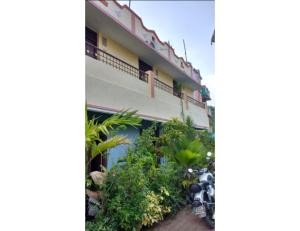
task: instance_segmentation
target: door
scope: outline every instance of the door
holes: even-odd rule
[[[139,59],[139,79],[146,81],[145,80],[145,72],[153,69],[152,66],[143,61]]]
[[[97,39],[98,37],[96,32],[86,27],[85,29],[85,33],[86,49],[85,53],[89,56],[94,58],[98,57],[96,56],[97,50]]]
[[[181,87],[179,83],[177,81],[173,80],[173,95],[178,96],[176,97],[181,97]]]

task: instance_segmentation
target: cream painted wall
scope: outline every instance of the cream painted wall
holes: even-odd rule
[[[153,70],[156,76],[156,72],[157,70],[158,74],[157,78],[161,81],[172,87],[173,87],[173,79],[170,75],[154,66],[153,69],[155,70]]]
[[[98,47],[103,50],[121,59],[135,67],[138,68],[138,63],[139,57],[135,54],[109,37],[99,32],[98,35]],[[154,66],[153,68],[154,70],[155,75],[156,74],[156,70],[158,70],[158,79],[172,87],[173,87],[173,79],[170,75]],[[186,92],[188,96],[193,97],[193,92],[190,88],[184,87],[184,92]],[[105,48],[102,43],[102,39],[104,36],[107,40],[107,45]]]
[[[158,79],[172,87],[173,87],[173,79],[170,75],[163,71],[158,69],[154,66],[154,72],[156,75],[156,70],[158,70]],[[193,90],[190,88],[186,86],[183,86],[183,92],[184,92],[189,96],[193,98],[194,98]]]
[[[127,109],[131,109],[138,110],[138,113],[149,116],[161,118],[162,120],[168,120],[175,117],[181,118],[181,110],[180,99],[162,90],[155,88],[155,98],[151,98],[148,93],[148,83],[142,81],[124,72],[118,70],[112,67],[90,57],[86,55],[86,99],[88,104],[110,108],[118,110]],[[206,110],[189,103],[189,109],[184,111],[185,115],[190,115],[196,125],[200,127],[209,127],[208,118]]]
[[[118,58],[125,61],[126,62],[137,68],[138,68],[138,56],[123,46],[116,42],[108,36],[104,35],[100,32],[99,34],[98,32],[98,47]],[[102,43],[102,39],[104,36],[107,40],[107,45],[105,48]]]
[[[188,114],[193,120],[194,124],[199,125],[197,126],[201,125],[201,126],[205,125],[205,127],[209,127],[209,120],[206,109],[204,109],[191,103],[188,104],[189,109],[184,111],[186,117]]]
[[[183,92],[187,94],[189,96],[193,98],[194,98],[193,90],[191,88],[184,86],[183,88]]]

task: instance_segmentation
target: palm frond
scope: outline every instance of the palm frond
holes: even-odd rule
[[[131,142],[127,137],[123,136],[115,136],[105,141],[100,143],[97,145],[93,145],[92,148],[92,158],[93,158],[109,149],[110,149],[122,144],[131,144]]]
[[[175,155],[175,156],[178,162],[183,165],[185,166],[189,166],[195,164],[197,160],[198,156],[197,153],[195,153],[190,150],[183,150],[179,152]]]
[[[137,111],[131,111],[125,110],[123,111],[122,111],[113,115],[104,121],[101,125],[107,128],[108,128],[112,129],[115,125],[119,126],[120,125],[127,125],[131,126],[136,127],[140,126],[141,124],[142,119],[138,116],[135,115]]]

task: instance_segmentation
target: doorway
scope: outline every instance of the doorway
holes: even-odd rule
[[[148,64],[140,59],[139,60],[139,79],[146,81],[145,72],[150,70],[152,71],[153,70],[152,66]]]
[[[177,81],[173,80],[173,95],[178,97],[181,98],[181,87],[179,83]]]
[[[98,37],[96,32],[87,27],[85,29],[85,41],[86,47],[85,54],[91,57],[96,59],[98,57],[96,56],[97,50],[97,41]]]

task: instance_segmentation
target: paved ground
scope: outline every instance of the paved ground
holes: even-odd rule
[[[191,208],[187,207],[186,208],[180,211],[176,216],[172,217],[171,217],[156,225],[146,230],[149,231],[213,231],[207,227],[203,220],[195,216],[191,213]]]

